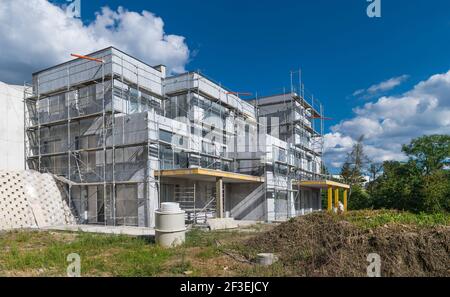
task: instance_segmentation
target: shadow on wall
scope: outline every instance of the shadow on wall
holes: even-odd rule
[[[265,185],[263,184],[258,185],[252,184],[228,184],[229,190],[229,194],[227,198],[228,205],[225,206],[230,212],[231,216],[239,220],[255,220],[260,221],[265,220],[266,215],[265,202]]]

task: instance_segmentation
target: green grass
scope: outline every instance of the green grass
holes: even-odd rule
[[[366,228],[372,228],[385,225],[386,224],[394,223],[410,225],[414,225],[422,227],[431,227],[441,225],[450,226],[450,214],[446,213],[436,213],[432,214],[424,213],[417,214],[406,212],[391,210],[362,210],[360,211],[351,211],[344,215],[344,218],[348,221],[358,226]]]
[[[234,275],[239,276],[281,276],[287,273],[280,263],[270,267],[260,267],[256,265],[238,263],[225,254],[224,251],[231,251],[237,255],[250,257],[256,252],[243,245],[242,241],[270,227],[262,225],[245,232],[233,231],[221,231],[209,232],[198,230],[193,230],[187,233],[186,242],[181,246],[171,249],[164,249],[145,239],[125,236],[82,233],[59,232],[13,231],[0,234],[0,276],[65,276],[68,264],[67,255],[74,253],[79,253],[81,260],[81,274],[85,276],[162,276],[181,275],[204,276]],[[343,219],[363,228],[372,228],[394,223],[427,227],[438,225],[450,225],[450,214],[415,214],[404,212],[385,210],[374,211],[370,210],[363,211],[353,211],[341,216],[336,216],[336,219]],[[297,251],[296,256],[303,259],[309,257],[310,253]]]
[[[123,236],[97,235],[84,233],[72,234],[72,239],[68,242],[63,233],[37,232],[24,232],[16,231],[3,234],[0,239],[0,275],[13,271],[19,271],[42,275],[65,275],[68,263],[66,259],[67,255],[74,253],[79,254],[81,259],[82,274],[102,276],[103,275],[140,276],[148,276],[157,275],[162,272],[162,265],[168,258],[172,256],[175,250],[163,249],[142,239]]]
[[[147,276],[170,275],[182,275],[187,271],[196,271],[190,260],[207,261],[222,255],[219,246],[221,241],[234,240],[242,235],[238,232],[207,232],[199,230],[193,230],[187,234],[185,245],[170,249],[161,248],[148,240],[120,235],[111,235],[80,233],[52,232],[22,231],[13,231],[0,234],[0,276],[18,275],[29,276],[64,276],[68,265],[67,256],[72,253],[80,254],[81,264],[81,274],[92,276]]]
[[[239,238],[243,234],[237,230],[219,231],[212,231],[214,232],[203,231],[199,229],[194,229],[188,233],[184,247],[204,246],[208,247],[210,246],[214,246],[222,240],[226,240]]]

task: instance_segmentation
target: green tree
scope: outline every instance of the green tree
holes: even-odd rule
[[[347,184],[351,184],[352,180],[352,178],[353,172],[349,162],[347,160],[343,165],[341,169],[341,173],[340,174],[343,182]]]
[[[423,183],[421,171],[414,160],[407,163],[402,163],[395,161],[388,161],[383,164],[384,171],[382,175],[372,182],[372,200],[374,208],[390,208],[402,210],[416,211],[415,212],[423,210]]]
[[[369,177],[370,177],[370,181],[374,181],[379,175],[383,170],[383,164],[381,163],[371,162],[368,169]]]
[[[372,163],[366,168],[367,158],[364,153],[361,137],[353,148],[341,170],[343,181],[351,185],[349,201],[349,209],[374,208],[386,208],[404,210],[415,212],[450,212],[450,172],[445,166],[449,164],[450,156],[450,135],[429,135],[412,140],[410,144],[404,145],[402,149],[409,157],[408,162],[386,161],[383,165]],[[364,173],[370,175],[370,181],[364,190],[362,186],[362,178]]]
[[[373,195],[374,185],[375,184],[374,182],[383,171],[383,165],[384,164],[380,163],[371,162],[369,167],[368,170],[369,177],[369,181],[366,187],[367,190],[370,195]]]
[[[361,135],[358,140],[353,146],[352,150],[347,156],[347,158],[341,169],[341,176],[344,182],[351,186],[356,185],[362,186],[365,181],[363,173],[368,162],[368,159],[364,152],[363,139],[364,141],[364,135]]]
[[[442,169],[449,162],[450,152],[450,135],[430,135],[426,136],[423,136],[412,140],[410,144],[402,146],[402,151],[412,159],[416,161],[418,166],[423,170],[424,174],[429,175],[431,172]]]
[[[422,210],[428,212],[433,212],[450,211],[450,172],[443,170],[438,170],[428,175],[423,177],[423,187],[422,189],[423,203]]]
[[[372,206],[371,197],[367,191],[362,187],[359,185],[354,185],[351,189],[351,194],[348,201],[348,209],[351,210],[355,210],[371,208]]]

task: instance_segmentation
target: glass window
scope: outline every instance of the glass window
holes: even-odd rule
[[[285,176],[288,174],[288,166],[280,164],[276,164],[274,165],[275,173],[276,174],[277,174]]]
[[[160,129],[159,136],[160,140],[161,140],[168,143],[172,143],[172,141],[173,133],[163,130]]]
[[[188,166],[188,157],[186,153],[184,152],[179,151],[174,153],[174,164],[175,168],[187,168]]]
[[[139,101],[140,95],[138,89],[130,88],[129,93],[129,102],[130,100],[129,109],[129,113],[135,113],[140,111],[140,99]]]
[[[166,146],[162,145],[160,147],[160,159],[161,169],[172,169],[173,167],[173,161],[174,155],[172,150],[170,146]]]

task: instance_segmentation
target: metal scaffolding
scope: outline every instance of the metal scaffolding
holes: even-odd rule
[[[147,191],[155,191],[159,197],[159,180],[150,174],[159,168],[159,132],[155,109],[151,102],[144,102],[144,92],[163,101],[164,96],[141,88],[140,77],[146,70],[136,64],[132,72],[136,78],[135,82],[129,81],[124,75],[124,55],[115,56],[113,61],[114,54],[100,52],[95,58],[77,55],[77,60],[84,59],[89,61],[76,63],[66,63],[59,68],[65,67],[65,76],[59,73],[55,79],[64,79],[66,87],[41,93],[40,75],[36,75],[33,92],[29,86],[24,91],[26,147],[26,160],[28,168],[61,176],[67,181],[70,206],[76,214],[79,222],[117,225],[118,221],[122,224],[138,225],[138,221],[117,216],[116,208],[121,202],[116,196],[118,185],[133,185],[137,188],[147,185]],[[125,85],[136,90],[138,104],[144,106],[149,111],[146,119],[149,123],[140,131],[133,131],[133,133],[145,133],[146,137],[132,141],[126,141],[128,131],[125,120],[131,120],[132,114],[118,108],[114,105],[116,95],[121,99],[127,101],[132,94],[125,94]],[[140,178],[134,179],[121,178],[117,179],[117,175],[126,175],[126,167],[117,172],[116,154],[121,152],[123,167],[132,160],[139,159],[144,151],[148,152],[147,160],[154,158],[154,162],[141,162],[140,166],[145,168],[146,174]],[[80,76],[80,66],[85,71],[95,68],[91,77],[86,76],[81,83],[71,84],[72,76]],[[96,214],[89,210],[83,211],[93,196],[97,199]],[[119,66],[120,71],[105,71],[106,64]],[[116,81],[121,83],[120,94],[113,94],[117,90]],[[146,222],[151,218],[150,210],[147,209]],[[116,121],[121,120],[120,131],[117,130]],[[115,138],[121,134],[121,142]],[[150,207],[146,201],[145,208]],[[129,158],[125,162],[125,154]],[[143,200],[146,195],[140,195]],[[120,59],[120,66],[116,61]],[[75,194],[74,187],[78,189]]]
[[[238,92],[232,92],[197,71],[166,77],[162,66],[152,67],[114,48],[108,48],[86,56],[75,55],[76,59],[33,74],[33,89],[26,87],[24,94],[25,113],[26,157],[28,168],[53,174],[66,183],[70,205],[80,223],[111,225],[151,226],[155,211],[161,200],[178,201],[188,213],[187,222],[198,223],[217,213],[216,207],[223,208],[222,203],[216,204],[216,197],[226,197],[225,185],[217,194],[214,184],[223,181],[221,177],[202,180],[176,178],[164,180],[156,171],[197,167],[264,178],[246,189],[249,193],[234,196],[244,200],[253,193],[257,201],[263,196],[266,210],[268,199],[280,197],[274,219],[287,219],[299,208],[293,204],[290,197],[298,197],[300,190],[292,186],[292,180],[319,180],[323,176],[319,173],[323,146],[323,105],[313,96],[306,96],[300,70],[291,74],[291,90],[280,95],[268,97],[270,102],[264,103],[258,98],[251,103],[241,99]],[[282,133],[277,138],[267,134],[268,126],[260,120],[267,114],[279,114]],[[263,114],[262,109],[273,104],[283,107],[274,112],[269,106]],[[294,86],[294,74],[299,76],[298,87]],[[220,123],[212,122],[213,117],[220,119]],[[234,207],[240,202],[234,201]]]

